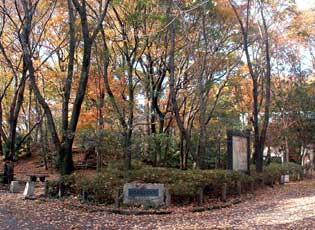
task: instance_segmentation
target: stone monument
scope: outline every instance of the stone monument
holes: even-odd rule
[[[248,131],[228,131],[227,134],[228,140],[227,138],[228,160],[228,169],[238,171],[244,172],[248,174],[250,173],[250,132]]]
[[[166,197],[165,192],[165,188],[164,184],[160,184],[140,183],[127,183],[124,185],[123,192],[123,203],[126,204],[136,204],[151,205],[156,207],[158,206],[165,205],[168,198]]]

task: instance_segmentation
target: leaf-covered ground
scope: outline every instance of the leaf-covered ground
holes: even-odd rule
[[[20,194],[11,194],[3,190],[0,191],[0,229],[10,229],[14,230],[25,229],[103,229],[181,229],[273,229],[315,229],[315,181],[310,180],[306,180],[301,182],[291,183],[284,186],[277,185],[274,189],[268,187],[263,190],[256,191],[256,196],[232,207],[217,210],[195,213],[187,211],[187,209],[175,208],[173,214],[167,215],[123,216],[125,215],[110,214],[100,211],[93,212],[83,208],[74,200],[48,200],[44,199],[30,200],[24,200]]]

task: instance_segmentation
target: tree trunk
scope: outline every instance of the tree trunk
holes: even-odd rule
[[[47,156],[48,152],[47,146],[48,146],[47,129],[46,123],[47,122],[43,121],[40,126],[39,129],[40,135],[40,139],[41,151],[43,158],[46,171],[47,170],[48,170]]]
[[[288,163],[289,161],[289,144],[287,135],[285,134],[284,140],[285,142],[285,162]]]
[[[152,124],[151,112],[152,114],[150,103],[151,105],[151,99],[149,91],[150,87],[149,84],[151,83],[147,83],[149,82],[148,79],[145,87],[145,103],[144,107],[145,119],[145,126],[144,145],[144,158],[146,158],[150,157],[151,151],[151,144],[152,138],[151,133],[152,135],[155,128],[154,125],[154,120]],[[155,154],[154,150],[152,153]]]
[[[28,117],[27,126],[28,133],[32,132],[31,131],[31,118],[32,102],[32,90],[30,86],[29,87],[28,109],[27,114],[28,112],[27,119]],[[31,141],[32,141],[30,137],[32,136],[30,136],[27,140],[27,154],[26,152],[27,157],[31,157],[32,153],[31,152]]]
[[[240,25],[241,31],[243,38],[243,45],[246,57],[247,65],[252,79],[253,87],[253,109],[252,113],[253,117],[254,137],[254,157],[256,165],[256,172],[263,172],[263,152],[269,121],[270,100],[271,96],[270,88],[271,82],[271,63],[269,43],[269,39],[268,28],[265,20],[264,11],[264,2],[262,1],[259,2],[259,11],[262,21],[262,36],[260,38],[264,47],[263,51],[265,56],[260,58],[265,60],[260,60],[263,63],[261,67],[265,71],[259,70],[262,74],[261,78],[265,78],[264,79],[261,84],[265,84],[264,90],[261,94],[261,97],[265,99],[265,105],[264,118],[261,130],[260,131],[259,124],[259,113],[260,111],[258,101],[259,96],[258,87],[259,73],[254,67],[253,63],[258,60],[253,60],[250,54],[250,47],[249,40],[248,36],[250,19],[251,0],[247,0],[245,20],[244,22],[232,0],[230,0],[230,4],[232,7],[235,14]]]
[[[4,171],[3,169],[4,175],[4,184],[10,184],[12,180],[13,182],[14,172],[14,165],[12,161],[6,161],[4,164]]]
[[[201,69],[201,73],[198,76],[198,86],[199,108],[199,135],[197,151],[196,157],[197,169],[203,169],[204,167],[204,159],[206,151],[206,111],[205,90],[205,82],[206,80],[204,76],[205,74],[205,69],[207,64],[208,46],[208,42],[206,30],[205,11],[206,11],[204,8],[202,18],[202,29],[201,33],[204,40],[204,46],[205,53],[203,56],[203,61]]]
[[[96,152],[97,162],[96,168],[97,172],[100,172],[102,168],[102,154],[99,147],[97,146],[95,149]]]
[[[103,150],[101,146],[102,146],[103,136],[102,130],[104,129],[104,124],[103,109],[105,102],[105,95],[104,91],[101,86],[101,74],[99,74],[98,79],[98,91],[99,89],[98,100],[99,102],[97,106],[98,110],[97,119],[97,127],[96,131],[97,141],[97,145],[95,149],[97,158],[97,171],[100,172],[102,167],[102,154]]]
[[[23,103],[26,77],[26,71],[25,69],[23,70],[23,74],[20,85],[16,95],[17,97],[12,100],[14,100],[11,106],[9,118],[9,127],[8,150],[5,157],[5,158],[13,161],[16,155],[15,143],[16,139],[16,133],[18,118],[21,107]],[[26,68],[26,64],[24,61],[23,66],[24,67],[22,68]]]
[[[182,169],[186,169],[187,167],[187,161],[186,156],[189,153],[190,141],[189,135],[187,131],[184,126],[184,122],[182,120],[180,116],[179,110],[176,99],[175,82],[175,28],[175,21],[172,21],[170,25],[170,43],[171,45],[169,55],[169,73],[170,71],[169,80],[169,85],[171,98],[172,108],[176,121],[178,127],[181,133],[181,137],[183,142],[183,149],[182,156],[183,158],[181,164]],[[169,4],[169,8],[167,14],[168,21],[171,21],[170,17],[173,3],[173,0],[171,0]]]
[[[2,129],[3,125],[3,117],[2,104],[2,100],[0,100],[0,129]],[[3,145],[2,140],[3,140],[2,135],[2,131],[0,134],[0,155],[2,156],[4,153],[3,149]]]
[[[260,135],[259,122],[259,118],[258,99],[258,87],[257,80],[254,76],[254,78],[252,78],[253,84],[253,116],[254,136],[254,154],[256,167],[256,171],[259,172],[263,172],[263,153],[262,149]]]
[[[185,139],[181,134],[180,147],[180,169],[183,170],[187,170],[188,166],[188,162],[189,148]]]
[[[59,164],[60,170],[62,175],[69,175],[73,172],[74,168],[73,160],[72,155],[72,148],[73,140],[69,139],[63,142],[59,151]]]
[[[123,134],[123,139],[124,146],[123,144],[124,160],[124,174],[127,175],[131,169],[131,138],[130,133],[127,132],[129,131],[124,131]]]

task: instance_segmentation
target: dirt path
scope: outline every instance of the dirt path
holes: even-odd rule
[[[57,201],[23,200],[20,194],[10,194],[0,190],[0,230],[8,229],[12,230],[27,229],[66,229],[143,229],[223,229],[315,229],[315,181],[307,180],[302,182],[293,183],[283,186],[278,186],[259,191],[254,198],[228,208],[200,213],[188,213],[179,210],[170,215],[154,216],[150,215],[142,216],[125,216],[112,214],[108,214],[103,212],[86,212],[79,209],[69,209],[69,201]]]

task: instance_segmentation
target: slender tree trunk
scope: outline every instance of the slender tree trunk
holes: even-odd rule
[[[47,156],[48,152],[47,145],[48,145],[47,130],[46,122],[44,120],[39,127],[40,137],[41,152],[43,157],[45,169],[48,170]]]
[[[164,132],[165,114],[166,113],[161,112],[158,106],[158,98],[157,91],[160,91],[161,87],[161,83],[160,82],[156,89],[155,88],[153,93],[152,100],[152,105],[151,124],[151,132],[153,133],[155,132],[156,134],[156,128],[155,121],[156,123],[156,118],[158,118],[158,136],[154,138],[155,142],[155,149],[156,153],[161,153],[161,136]]]
[[[76,42],[75,27],[75,16],[73,6],[71,0],[67,0],[68,9],[69,17],[69,43],[68,68],[67,77],[64,83],[63,93],[64,93],[63,97],[62,110],[62,133],[63,139],[65,139],[67,134],[68,127],[68,123],[69,115],[68,117],[69,109],[69,102],[70,98],[72,81],[73,77],[74,64],[75,46]]]
[[[185,160],[184,161],[185,156],[184,151],[184,139],[182,135],[180,135],[180,169],[184,170]]]
[[[264,55],[265,63],[265,72],[263,76],[265,80],[265,98],[264,115],[264,119],[261,132],[260,135],[260,147],[262,162],[263,160],[263,150],[265,145],[266,137],[268,129],[270,113],[271,90],[271,59],[270,55],[269,38],[268,28],[266,22],[264,14],[264,6],[263,8],[264,1],[262,0],[260,3],[260,11],[261,17],[263,24],[263,39],[262,37],[264,47],[264,51],[265,57]],[[262,167],[258,169],[262,171]]]
[[[129,130],[125,130],[123,133],[123,139],[124,137],[123,143],[124,143],[123,147],[124,155],[124,174],[127,175],[131,168],[131,139],[130,132],[127,131]]]
[[[3,117],[2,104],[2,100],[0,100],[0,126],[2,130],[3,124]],[[1,132],[0,135],[0,154],[1,156],[4,155],[3,146],[3,142],[2,142],[3,140]]]
[[[262,36],[260,39],[262,40],[264,56],[264,66],[261,66],[263,76],[259,76],[264,79],[261,84],[265,84],[264,91],[261,96],[265,98],[264,117],[261,131],[259,125],[259,112],[260,112],[258,100],[259,96],[258,89],[258,85],[259,73],[254,67],[252,58],[250,54],[250,46],[248,37],[250,18],[250,12],[252,0],[247,0],[246,12],[245,21],[243,21],[239,14],[237,9],[232,0],[230,0],[230,4],[239,22],[243,39],[243,45],[246,57],[247,63],[252,80],[253,86],[253,109],[252,113],[253,117],[254,137],[254,155],[256,166],[256,172],[263,172],[263,153],[269,121],[270,100],[271,96],[270,88],[271,82],[271,63],[269,43],[269,39],[268,28],[265,20],[264,11],[264,4],[265,4],[263,0],[259,1],[259,11],[262,21]]]
[[[197,161],[197,166],[196,164],[197,169],[203,169],[204,167],[204,160],[206,149],[206,113],[205,90],[205,85],[204,85],[206,80],[204,76],[207,63],[207,55],[208,43],[206,31],[205,13],[205,9],[202,18],[202,33],[205,45],[204,49],[205,51],[203,58],[202,70],[198,77],[198,87],[199,107],[200,105],[199,112],[199,127],[200,125],[199,132],[199,137],[197,151],[197,157],[196,155]]]
[[[150,84],[147,76],[147,79],[145,83],[145,103],[144,107],[145,119],[146,123],[145,126],[144,145],[144,157],[146,158],[150,157],[151,149],[151,140],[152,142],[151,134],[153,134],[152,130],[151,129],[152,125],[151,114],[152,113],[151,108],[150,86]],[[153,154],[155,154],[154,151]]]
[[[84,45],[84,55],[83,59],[79,86],[74,103],[71,118],[69,125],[69,131],[65,140],[62,140],[62,147],[60,156],[64,158],[61,159],[62,163],[62,168],[63,166],[62,172],[67,175],[72,173],[74,169],[73,161],[72,156],[72,147],[74,139],[74,134],[76,130],[81,110],[81,108],[85,94],[85,90],[87,85],[88,79],[90,62],[91,48],[91,44],[89,43]]]
[[[58,150],[60,149],[60,144],[56,129],[51,111],[49,107],[41,93],[36,83],[35,76],[35,72],[33,64],[31,51],[30,48],[31,47],[30,40],[30,35],[32,27],[32,17],[34,12],[34,7],[31,2],[23,2],[23,6],[25,14],[25,20],[23,28],[23,32],[20,40],[23,51],[23,63],[26,67],[26,72],[28,69],[28,74],[30,82],[30,85],[33,90],[36,97],[38,101],[44,109],[48,122],[49,129],[51,133],[53,142]]]
[[[9,160],[14,160],[14,159],[16,155],[15,143],[16,139],[16,131],[19,113],[24,99],[24,93],[26,77],[26,69],[24,69],[23,74],[21,81],[20,86],[17,92],[17,96],[11,106],[10,114],[9,119],[9,127],[8,150],[5,157],[5,158]],[[26,63],[23,64],[24,68],[26,68]]]
[[[164,152],[164,159],[162,160],[162,148],[161,144],[162,146],[161,140],[164,129],[164,115],[162,119],[162,117],[159,117],[159,129],[158,134],[157,132],[154,140],[155,144],[155,150],[156,154],[159,154],[159,162],[160,160],[162,164],[162,161],[167,162],[166,161],[166,152]]]
[[[31,121],[31,117],[32,101],[32,90],[30,86],[29,88],[29,93],[28,97],[29,95],[28,102],[28,109],[27,113],[28,113],[27,117],[28,117],[27,125],[28,133],[30,133],[31,129],[32,122]],[[31,138],[28,138],[27,143],[27,156],[30,157],[31,157],[32,153],[31,152],[31,140],[32,142]]]
[[[252,116],[253,116],[254,136],[254,154],[256,167],[256,171],[258,172],[262,172],[263,170],[263,154],[260,137],[259,119],[258,100],[258,85],[257,80],[254,76],[252,79],[253,85],[253,111]]]
[[[288,163],[289,161],[289,144],[287,135],[286,134],[284,138],[285,144],[285,162]]]
[[[168,156],[170,142],[169,134],[167,133],[165,134],[167,135],[166,146],[164,148],[164,160],[163,158],[165,164],[166,162],[167,164]]]
[[[115,96],[114,95],[109,84],[108,73],[109,57],[105,54],[104,61],[104,71],[103,75],[104,81],[104,85],[108,95],[111,103],[115,111],[123,130],[122,132],[123,144],[124,170],[124,174],[127,175],[129,170],[131,169],[131,141],[129,137],[129,133],[128,126],[116,102]],[[105,34],[103,30],[102,31],[104,46],[104,47],[107,52],[107,46],[105,40]]]
[[[170,71],[169,80],[169,84],[171,99],[172,107],[176,121],[178,127],[181,133],[182,142],[183,150],[182,157],[183,157],[181,165],[182,169],[186,169],[187,168],[187,164],[186,155],[189,153],[190,141],[188,133],[184,126],[184,122],[182,120],[180,116],[179,110],[176,99],[175,84],[175,31],[175,21],[173,21],[170,25],[170,44],[171,44],[169,56],[169,73]],[[171,21],[170,16],[172,8],[173,2],[173,0],[170,0],[169,7],[167,14],[168,21]]]
[[[206,123],[205,115],[206,111],[204,102],[202,102],[201,101],[200,105],[199,126],[200,124],[199,133],[199,137],[197,151],[197,157],[196,155],[197,161],[196,160],[197,165],[197,169],[204,169],[204,159],[206,151],[206,126],[205,121]],[[203,97],[202,95],[202,99],[200,98],[203,101],[204,101]]]
[[[103,109],[105,102],[105,94],[103,88],[102,90],[102,85],[101,80],[102,76],[101,73],[98,73],[98,77],[97,81],[98,87],[98,94],[97,113],[97,127],[96,131],[97,141],[97,145],[95,149],[97,158],[97,171],[100,172],[102,168],[102,163],[103,147],[102,149],[103,136],[104,122]]]
[[[90,34],[87,16],[86,6],[86,2],[82,0],[82,5],[76,0],[72,0],[73,4],[80,16],[81,28],[83,39],[83,57],[81,70],[78,88],[76,92],[75,99],[73,104],[73,108],[69,125],[66,135],[65,139],[62,140],[62,144],[60,152],[60,155],[62,163],[62,172],[65,174],[71,174],[74,170],[72,154],[72,147],[74,140],[74,134],[75,134],[79,118],[81,112],[81,108],[85,95],[85,93],[89,77],[90,63],[92,48],[95,38],[102,26],[102,23],[106,15],[107,10],[109,3],[109,1],[106,2],[105,7],[99,20],[94,31]],[[73,34],[74,28],[70,21],[70,32],[71,30],[70,38],[71,42],[70,47],[70,51],[74,50],[73,49],[73,45],[75,44]],[[72,3],[68,2],[69,13],[69,19],[73,21],[74,17],[72,7]],[[72,80],[71,72],[74,69],[70,69],[68,73],[68,79],[71,86],[70,78]],[[70,62],[68,67],[73,68],[69,65],[74,64]],[[63,114],[67,115],[66,110]]]

